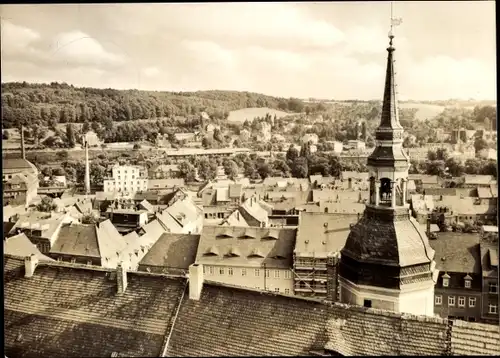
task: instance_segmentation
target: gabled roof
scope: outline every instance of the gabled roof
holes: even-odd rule
[[[229,198],[238,198],[242,195],[242,191],[243,185],[241,184],[230,184],[229,187]]]
[[[154,213],[155,211],[155,209],[152,204],[148,202],[148,201],[144,199],[144,200],[139,203],[139,205],[143,208],[149,212],[147,213]]]
[[[293,256],[293,249],[295,242],[296,229],[286,228],[275,229],[278,239],[269,240],[267,236],[270,228],[246,227],[204,226],[200,240],[196,257],[196,262],[202,264],[206,264],[254,267],[259,267],[264,263],[269,267],[282,268],[291,267]],[[229,256],[225,255],[232,250],[235,251],[240,255]],[[231,231],[231,236],[220,236],[221,232],[227,235],[229,230]],[[284,257],[286,259],[275,259],[276,256]],[[206,253],[212,253],[216,255],[207,256]]]
[[[221,225],[226,226],[239,226],[237,227],[249,226],[242,214],[236,209],[226,218],[225,218],[221,224]]]
[[[33,254],[40,260],[53,261],[50,257],[46,256],[39,251],[36,245],[31,242],[27,236],[23,233],[4,239],[4,255],[9,255],[21,257],[27,257]]]
[[[140,262],[139,265],[162,267],[163,268],[173,268],[188,269],[190,265],[195,262],[196,254],[198,247],[199,239],[200,235],[192,235],[178,234],[164,233],[156,242]]]
[[[99,251],[101,257],[110,259],[116,255],[119,254],[127,248],[127,243],[123,239],[121,235],[109,219],[102,222],[97,226],[97,236]]]

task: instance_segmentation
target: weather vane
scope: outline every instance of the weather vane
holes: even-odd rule
[[[392,39],[394,36],[394,27],[399,26],[402,22],[402,18],[395,18],[394,15],[394,1],[391,1],[391,22],[389,34],[389,38],[391,39],[391,45],[392,43]]]

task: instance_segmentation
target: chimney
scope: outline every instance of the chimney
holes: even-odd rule
[[[332,302],[340,302],[339,292],[338,277],[338,273],[340,254],[339,252],[334,252],[336,253],[329,254],[327,258],[327,295],[326,300]]]
[[[348,189],[351,190],[352,190],[352,178],[349,178],[348,181]]]
[[[128,284],[127,277],[127,271],[123,268],[123,264],[124,263],[120,262],[117,267],[116,273],[117,281],[117,292],[118,294],[122,294],[124,293],[126,289]]]
[[[429,237],[431,233],[430,227],[431,223],[431,217],[432,216],[428,215],[426,225],[426,235]]]
[[[203,275],[203,265],[199,264],[192,264],[189,268],[189,298],[193,300],[199,300],[202,292],[204,278]]]
[[[25,259],[25,277],[32,277],[34,273],[35,269],[38,264],[38,260],[39,261],[35,254],[31,254],[31,256],[27,256]]]
[[[85,194],[88,195],[90,194],[90,166],[89,162],[88,143],[85,137],[84,139],[85,151]]]
[[[26,159],[25,152],[24,135],[24,125],[22,125],[21,128],[21,149],[22,159]]]

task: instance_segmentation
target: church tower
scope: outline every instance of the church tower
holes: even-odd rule
[[[376,131],[376,147],[368,159],[368,167],[370,175],[370,196],[363,215],[357,224],[353,225],[344,247],[341,252],[339,271],[340,301],[344,303],[421,315],[434,315],[434,280],[437,276],[434,259],[434,251],[430,246],[425,232],[411,216],[406,196],[409,165],[409,158],[403,149],[403,128],[399,121],[394,66],[393,32],[390,30],[385,85],[380,125]]]

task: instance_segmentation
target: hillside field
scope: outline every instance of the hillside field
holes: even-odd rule
[[[228,122],[238,122],[242,123],[246,120],[252,121],[256,117],[265,117],[268,112],[273,118],[276,114],[276,118],[280,118],[290,114],[289,113],[282,111],[265,107],[263,108],[249,108],[232,111],[229,113]]]

